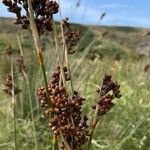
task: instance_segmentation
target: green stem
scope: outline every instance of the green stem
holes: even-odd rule
[[[14,138],[15,146],[15,150],[17,150],[17,139],[16,126],[16,110],[15,103],[13,104],[14,118]]]
[[[43,62],[42,64],[40,64],[41,67],[44,80],[46,91],[46,96],[49,102],[48,101],[49,107],[52,107],[52,105],[49,100],[50,100],[49,94],[48,91],[48,81],[47,80],[45,66]],[[52,116],[54,115],[52,114],[51,114]]]
[[[87,150],[91,150],[91,143],[93,138],[94,132],[96,128],[96,127],[98,120],[97,122],[96,118],[95,116],[91,127],[90,136],[89,138]]]
[[[71,77],[70,82],[70,83],[72,94],[73,96],[74,89],[73,84],[71,71],[69,63],[66,65],[68,66],[69,76]]]
[[[25,77],[28,89],[29,99],[30,107],[31,115],[32,123],[34,134],[35,150],[38,150],[37,141],[36,131],[35,124],[35,120],[33,112],[33,108],[31,94],[31,90],[30,89],[28,76],[25,74]]]
[[[33,107],[32,103],[31,92],[29,83],[29,79],[27,74],[23,69],[23,75],[26,81],[28,90],[29,98],[30,109],[31,115],[32,123],[34,134],[35,149],[36,150],[38,150],[37,141],[36,131],[35,124],[35,120],[33,112]],[[23,52],[22,47],[20,40],[19,35],[17,37],[20,50],[21,57],[24,58],[23,56]]]
[[[57,33],[56,28],[56,24],[55,26],[54,20],[52,21],[53,25],[53,34],[56,48],[56,50],[58,54],[58,59],[61,71],[60,78],[60,86],[62,81],[63,83],[63,84],[66,88],[66,83],[63,69],[63,61],[62,63],[63,57],[61,56],[63,56],[60,50],[60,47]]]
[[[91,131],[89,141],[88,145],[87,150],[91,150],[91,144],[94,133],[95,129],[94,127]]]
[[[17,139],[16,126],[16,108],[15,104],[16,106],[15,99],[14,86],[14,74],[13,65],[13,61],[11,57],[11,70],[12,84],[12,92],[11,90],[12,96],[12,101],[13,113],[14,117],[13,115],[14,129],[14,138],[15,150],[17,150]]]
[[[52,150],[58,150],[58,143],[57,136],[53,135],[53,140],[52,144],[53,142],[52,147],[53,145]]]
[[[52,106],[52,104],[50,100],[48,89],[48,84],[47,80],[45,67],[44,62],[43,56],[42,53],[41,43],[39,33],[35,22],[33,10],[31,2],[31,0],[27,0],[27,1],[29,8],[29,13],[30,25],[34,41],[34,43],[36,48],[37,54],[39,61],[40,66],[42,70],[44,80],[45,84],[46,94],[48,107],[51,108]],[[53,113],[51,113],[51,118],[53,115]],[[58,143],[57,139],[56,142],[57,143]],[[55,148],[55,146],[53,147]],[[53,149],[55,150],[57,149]]]
[[[48,92],[48,84],[46,74],[44,62],[42,51],[40,38],[39,34],[35,21],[33,11],[32,5],[30,0],[28,0],[29,12],[30,28],[31,28],[32,34],[34,41],[35,46],[37,53],[38,58],[40,66],[41,67],[44,80],[45,83],[46,93],[48,106],[50,107],[52,106]]]

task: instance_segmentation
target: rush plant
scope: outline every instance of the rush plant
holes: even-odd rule
[[[112,76],[107,74],[104,75],[102,85],[97,89],[98,97],[98,102],[90,108],[94,110],[93,113],[93,118],[91,123],[90,123],[87,115],[83,115],[82,108],[83,104],[86,103],[86,99],[79,95],[79,91],[74,89],[71,72],[70,64],[69,59],[69,55],[75,53],[75,47],[79,38],[79,31],[73,31],[68,21],[68,18],[62,20],[59,25],[54,22],[53,15],[59,12],[59,3],[53,0],[2,0],[3,4],[7,7],[9,12],[15,13],[17,18],[15,24],[21,25],[22,28],[28,30],[33,35],[34,43],[36,50],[44,81],[45,85],[39,88],[37,94],[39,98],[39,102],[42,108],[44,108],[44,113],[49,122],[48,125],[52,130],[53,138],[52,144],[53,150],[80,150],[87,145],[87,150],[91,150],[91,142],[97,125],[102,118],[114,105],[114,99],[117,99],[121,97],[120,92],[120,85],[112,80]],[[54,71],[52,73],[50,81],[47,80],[46,71],[40,38],[45,31],[52,32],[58,54],[58,61]],[[17,63],[22,67],[24,66],[21,58]],[[67,82],[71,82],[70,86]],[[58,34],[62,35],[59,38]]]

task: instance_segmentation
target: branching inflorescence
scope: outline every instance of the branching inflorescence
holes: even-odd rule
[[[44,30],[51,31],[52,31],[52,23],[53,15],[57,13],[59,8],[59,6],[55,1],[45,0],[32,0],[31,2],[34,13],[34,17],[37,28],[39,32],[39,33],[43,33]],[[29,11],[28,4],[27,0],[3,0],[2,2],[8,7],[8,11],[13,13],[16,14],[17,19],[16,20],[15,24],[21,24],[22,28],[30,30],[30,26]],[[22,11],[23,9],[25,13],[26,14],[21,13]]]
[[[87,124],[87,116],[82,116],[82,114],[81,109],[83,104],[84,98],[80,97],[77,91],[74,91],[72,97],[70,98],[66,88],[63,85],[59,86],[60,76],[60,67],[58,66],[56,70],[52,75],[51,80],[49,83],[48,88],[51,102],[53,106],[52,108],[49,108],[47,104],[45,89],[44,87],[39,88],[38,93],[38,94],[40,101],[41,106],[46,108],[45,112],[46,116],[49,113],[53,113],[53,117],[49,119],[49,126],[52,128],[53,134],[57,136],[61,134],[64,138],[66,140],[62,142],[60,146],[60,149],[65,150],[66,146],[65,145],[65,141],[67,142],[70,147],[73,146],[74,150],[76,150],[80,149],[82,145],[86,143],[88,139],[87,136],[89,131],[89,127]],[[71,79],[68,75],[67,71],[68,71],[66,67],[63,68],[63,69],[65,73],[65,80],[67,81]]]
[[[76,150],[81,149],[82,145],[84,145],[88,140],[91,133],[89,125],[88,124],[88,120],[87,116],[83,116],[82,113],[82,106],[85,99],[79,96],[78,92],[74,91],[70,99],[66,86],[65,88],[61,83],[61,86],[59,86],[60,76],[60,68],[58,65],[56,71],[52,74],[51,79],[48,85],[48,88],[51,102],[53,107],[49,108],[47,103],[45,90],[44,86],[38,89],[38,94],[41,106],[45,108],[45,114],[47,117],[49,113],[53,113],[53,117],[49,119],[49,125],[52,129],[54,135],[59,136],[60,134],[64,137],[65,141],[62,141],[61,146],[60,144],[60,149],[64,150],[66,148],[65,143],[66,141],[70,148],[73,144],[73,149]],[[95,109],[95,114],[94,119],[92,123],[92,129],[96,129],[95,128],[100,118],[104,115],[114,106],[113,99],[115,98],[119,98],[121,97],[119,87],[120,89],[120,85],[116,82],[112,81],[111,76],[106,74],[104,75],[102,87],[97,89],[98,95],[99,93],[100,98],[96,105],[93,106],[94,111]],[[65,66],[63,69],[65,73],[65,78],[66,80],[70,80],[70,78],[67,73],[68,70]]]
[[[14,88],[14,94],[16,95],[22,91],[14,85],[13,86],[12,77],[11,75],[7,75],[5,79],[4,84],[5,88],[3,90],[5,93],[11,96],[12,96],[12,91]]]
[[[76,46],[77,42],[79,39],[79,31],[78,30],[76,31],[72,31],[70,24],[68,21],[68,18],[64,19],[63,19],[62,23],[64,34],[66,45],[68,50],[68,54],[73,54],[75,52],[75,48],[74,47]]]
[[[99,120],[99,117],[105,115],[114,105],[113,101],[115,97],[116,98],[120,98],[121,97],[120,92],[120,85],[116,82],[112,81],[112,76],[110,75],[105,74],[101,88],[99,88],[98,87],[97,92],[99,95],[99,99],[98,103],[94,106],[93,105],[93,109],[95,109],[95,117],[97,121],[96,122]]]

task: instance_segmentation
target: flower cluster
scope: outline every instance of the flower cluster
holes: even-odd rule
[[[12,91],[14,88],[14,94],[16,95],[21,92],[21,90],[13,85],[12,80],[12,76],[11,75],[7,75],[5,80],[4,83],[5,88],[3,90],[5,93],[11,96],[12,96]]]
[[[10,44],[5,50],[4,54],[10,56],[15,54],[19,54],[20,53],[19,49],[13,48],[12,47]]]
[[[33,11],[35,18],[34,17],[36,25],[39,32],[39,33],[43,33],[44,30],[51,31],[52,31],[52,24],[53,14],[56,14],[58,12],[59,6],[56,1],[50,0],[32,0],[31,4],[32,4]],[[28,29],[29,31],[30,27],[29,12],[28,4],[27,0],[2,0],[3,4],[7,6],[9,12],[15,13],[17,18],[15,23],[17,24],[21,24],[23,29]],[[20,14],[23,8],[26,13],[25,15]]]
[[[52,103],[52,107],[49,108],[48,106],[45,89],[44,87],[38,89],[38,94],[41,106],[46,108],[45,114],[49,114],[49,113],[53,114],[52,117],[49,122],[49,126],[52,128],[53,134],[57,136],[61,134],[70,147],[73,146],[74,150],[79,150],[83,144],[87,141],[87,136],[89,131],[89,127],[87,124],[87,120],[88,120],[86,116],[82,116],[81,110],[83,103],[85,99],[79,96],[78,92],[74,91],[72,96],[70,99],[66,88],[62,85],[59,85],[60,77],[60,71],[61,73],[60,67],[57,67],[57,69],[52,75],[51,81],[49,82],[48,87],[49,94],[51,103]],[[60,145],[60,149],[65,150],[66,146],[64,140]],[[64,67],[64,73],[67,78],[67,73],[67,69],[68,68]]]
[[[68,21],[68,18],[67,18],[63,20],[63,26],[65,41],[67,46],[68,52],[68,54],[73,54],[75,51],[74,47],[76,46],[77,42],[79,39],[79,31],[72,31],[72,30]]]
[[[19,56],[21,57],[16,60],[16,65],[18,72],[18,73],[22,73],[23,74],[25,72],[27,72],[27,68],[25,64],[23,56]]]
[[[146,71],[150,70],[150,64],[146,64],[144,68],[144,72],[148,72]]]
[[[119,88],[120,90],[120,85],[116,82],[112,81],[112,76],[110,75],[105,74],[104,79],[103,77],[103,82],[101,88],[98,88],[97,91],[98,95],[99,93],[100,99],[97,104],[98,105],[93,106],[93,108],[94,108],[96,112],[96,116],[98,117],[103,115],[107,113],[114,105],[113,100],[115,98],[120,98],[121,96],[120,92]]]

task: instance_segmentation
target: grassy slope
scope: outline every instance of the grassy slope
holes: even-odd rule
[[[84,111],[92,120],[92,111],[90,106],[96,102],[98,97],[95,91],[97,85],[99,85],[105,72],[112,74],[114,79],[118,81],[121,85],[122,98],[117,103],[113,110],[104,117],[99,125],[94,137],[93,144],[93,150],[149,150],[150,146],[150,101],[149,103],[150,93],[149,91],[150,87],[150,70],[146,73],[142,70],[146,64],[150,63],[150,59],[146,58],[140,60],[130,59],[122,59],[120,62],[106,57],[100,61],[98,57],[93,61],[86,59],[89,52],[94,49],[94,51],[105,50],[109,49],[105,55],[109,56],[115,53],[111,48],[113,47],[121,49],[124,51],[132,50],[133,51],[135,47],[135,43],[139,41],[149,31],[144,29],[113,27],[109,28],[103,27],[86,27],[82,26],[82,34],[83,36],[78,47],[82,53],[77,53],[69,59],[72,61],[72,70],[75,89],[78,89],[83,96],[87,98],[87,102],[84,106]],[[37,64],[36,56],[32,57],[27,57],[25,58],[28,68],[29,77],[33,103],[35,108],[36,122],[36,128],[38,140],[38,146],[40,150],[51,150],[50,141],[50,131],[47,127],[47,123],[38,109],[38,100],[36,96],[36,90],[43,82],[41,79],[41,73]],[[26,89],[26,84],[21,76],[18,80],[18,85],[24,90],[17,99],[18,104],[17,113],[18,111],[17,129],[18,145],[20,150],[25,150],[34,149],[33,133],[30,120],[29,121],[30,112],[29,110],[28,93]],[[3,86],[0,85],[0,140],[0,149],[10,150],[14,148],[13,127],[13,115],[12,108],[10,104],[11,99],[2,92]],[[12,24],[10,26],[10,21],[4,19],[2,24],[0,20],[0,40],[7,46],[9,42],[14,47],[18,48],[15,37],[15,33],[19,30]],[[0,81],[2,84],[4,72],[9,72],[9,67],[10,61],[8,57],[1,57],[0,64]],[[56,54],[49,51],[44,52],[46,58],[47,74],[49,75],[53,69],[54,64],[52,61]],[[24,50],[31,48],[32,42],[23,36],[29,36],[25,32],[21,37]],[[101,34],[107,31],[109,32],[102,39],[97,40],[101,35]],[[50,44],[45,49],[53,49]],[[26,116],[26,120],[22,118]],[[21,106],[24,109],[20,109]]]
[[[82,51],[88,44],[94,39],[96,40],[95,44],[91,51],[99,51],[97,52],[100,53],[105,53],[105,51],[111,54],[111,51],[118,53],[121,51],[126,53],[127,52],[131,52],[135,51],[137,47],[140,42],[144,41],[148,42],[150,40],[150,36],[149,34],[150,30],[146,29],[130,27],[116,27],[90,26],[86,26],[74,25],[75,28],[78,28],[81,33],[80,41],[82,44],[77,48]],[[10,44],[16,47],[16,40],[14,36],[14,33],[20,32],[20,27],[13,24],[14,20],[9,18],[0,18],[0,52]],[[28,37],[29,35],[25,32],[24,31],[23,39],[26,40],[25,43],[27,47],[31,45],[26,43],[30,42],[30,37]],[[99,49],[97,50],[97,46],[101,46],[101,47],[100,51]],[[43,38],[46,39],[47,36]]]

